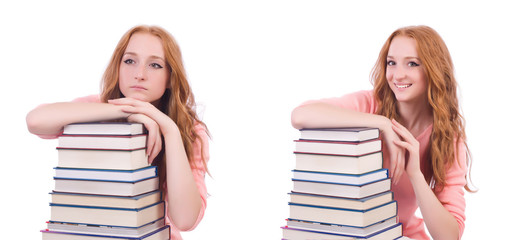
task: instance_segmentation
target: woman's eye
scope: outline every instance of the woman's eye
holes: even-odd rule
[[[131,59],[127,59],[123,61],[124,63],[128,64],[132,64],[133,62],[133,60]]]
[[[419,64],[415,62],[409,62],[408,65],[410,67],[415,67],[419,66]]]
[[[163,68],[160,64],[156,63],[153,63],[149,65],[154,68],[159,69]]]
[[[393,66],[397,64],[393,61],[387,61],[387,65],[389,66]]]

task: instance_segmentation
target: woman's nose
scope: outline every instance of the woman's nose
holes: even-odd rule
[[[140,80],[145,80],[145,72],[146,68],[145,67],[140,65],[140,66],[137,67],[135,74],[135,79]]]

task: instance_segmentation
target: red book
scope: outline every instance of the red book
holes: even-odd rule
[[[147,134],[129,135],[68,135],[64,134],[64,135],[59,136],[59,142],[58,149],[95,149],[97,150],[102,149],[113,150],[135,150],[145,148],[146,144]]]
[[[295,149],[295,153],[327,154],[332,155],[357,156],[361,156],[372,153],[382,151],[382,144],[380,139],[373,139],[368,141],[358,142],[352,142],[330,141],[304,140],[295,140],[296,144]]]

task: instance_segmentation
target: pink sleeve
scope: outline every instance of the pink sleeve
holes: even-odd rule
[[[202,141],[196,140],[193,145],[193,154],[195,165],[191,167],[195,182],[199,191],[202,202],[199,215],[195,223],[189,231],[193,230],[199,223],[202,219],[207,205],[207,190],[205,182],[205,176],[206,172],[204,162],[204,160],[206,164],[209,160],[209,147],[208,136],[205,129],[202,125],[198,124],[195,127],[196,134],[201,138]],[[203,151],[203,156],[201,155]]]
[[[99,95],[90,95],[88,96],[82,97],[74,99],[72,102],[82,102],[95,103],[100,102],[100,100]],[[61,131],[59,134],[55,135],[49,135],[37,134],[37,136],[43,139],[54,139],[58,138],[59,135],[61,135]],[[48,105],[46,104],[42,104],[38,107],[45,105]]]
[[[465,209],[466,205],[464,195],[464,187],[466,184],[467,164],[466,161],[466,148],[464,143],[460,142],[456,147],[455,145],[457,155],[456,162],[454,162],[450,169],[447,170],[446,175],[446,185],[443,190],[443,191],[437,194],[437,197],[443,205],[454,217],[458,223],[459,227],[459,238],[461,239],[465,226]]]
[[[349,109],[356,111],[368,113],[375,113],[376,109],[376,102],[373,95],[373,91],[369,90],[363,90],[357,92],[344,95],[340,97],[328,98],[317,100],[312,100],[304,102],[302,105],[305,105],[313,103],[321,102],[330,104]]]

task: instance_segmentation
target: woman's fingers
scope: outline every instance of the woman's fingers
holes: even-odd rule
[[[148,161],[150,165],[154,160],[161,150],[162,146],[162,142],[161,137],[159,133],[159,131],[153,131],[152,134],[150,132],[149,137],[150,138],[148,141],[149,148],[147,149],[148,157]]]
[[[142,123],[148,131],[146,147],[146,152],[148,156],[148,162],[151,163],[157,155],[158,155],[162,148],[162,143],[160,130],[158,124],[153,120],[147,116],[142,114],[132,114],[126,119],[130,122],[135,122]]]
[[[390,172],[390,176],[393,184],[397,184],[399,181],[402,175],[404,170],[405,162],[404,151],[401,149],[395,146],[391,146],[390,151],[390,169],[389,167]]]
[[[418,171],[420,171],[419,143],[415,137],[403,126],[396,121],[393,120],[393,130],[403,139],[396,139],[392,141],[398,148],[403,149],[403,158],[405,159],[403,164],[404,164],[402,168],[406,170],[409,175]],[[408,153],[408,158],[407,160],[406,153]]]

